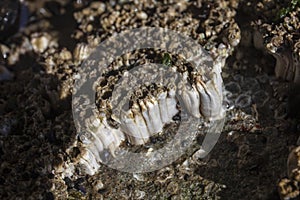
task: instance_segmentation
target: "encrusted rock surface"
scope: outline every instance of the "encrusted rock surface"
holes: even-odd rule
[[[294,100],[298,95],[294,87],[277,79],[276,76],[291,81],[298,82],[296,59],[292,62],[289,56],[297,55],[296,41],[298,32],[292,23],[299,18],[298,8],[293,9],[282,18],[275,19],[274,23],[268,20],[280,9],[288,6],[289,2],[255,1],[251,3],[243,1],[160,1],[140,1],[122,6],[116,1],[95,2],[85,1],[58,1],[46,0],[36,4],[35,0],[25,1],[32,16],[25,28],[13,36],[1,41],[0,48],[1,54],[0,65],[4,67],[0,72],[0,168],[0,199],[219,199],[274,199],[292,197],[298,198],[299,184],[296,150],[292,151],[289,161],[288,174],[286,174],[286,162],[289,151],[295,148],[299,132],[299,121],[290,118],[285,109],[297,104]],[[133,174],[120,172],[101,165],[93,176],[88,175],[77,165],[85,151],[79,139],[73,122],[71,108],[71,96],[74,76],[83,60],[88,56],[91,49],[116,32],[144,25],[167,27],[186,34],[196,40],[212,54],[215,63],[223,68],[222,75],[225,87],[226,123],[219,141],[209,156],[201,160],[196,155],[182,158],[161,170],[144,174]],[[255,47],[267,49],[275,55],[282,56],[276,61],[252,48],[254,38]],[[276,43],[277,28],[283,27],[284,39]],[[233,56],[226,60],[240,40],[240,36],[242,45],[237,48]],[[266,32],[269,37],[258,38],[253,35]],[[287,70],[281,70],[283,60],[289,62]],[[280,54],[280,49],[288,50],[288,54]],[[242,30],[241,34],[235,20],[236,18]],[[275,43],[277,48],[266,48]],[[291,92],[287,94],[285,88],[291,88]],[[293,41],[286,46],[285,40]],[[164,140],[158,136],[155,141]],[[278,194],[277,182],[281,188]],[[289,177],[280,182],[283,176]],[[249,25],[253,22],[255,30]],[[294,19],[285,21],[285,17]],[[274,65],[278,70],[274,73]],[[247,37],[250,29],[251,36]]]
[[[251,22],[251,28],[248,29],[248,40],[252,40],[255,48],[259,49],[268,54],[272,55],[275,59],[273,67],[269,68],[270,71],[274,71],[276,77],[280,79],[274,86],[274,94],[282,103],[280,107],[284,110],[288,118],[299,118],[299,108],[296,102],[299,102],[299,73],[300,67],[299,34],[300,22],[299,24],[300,10],[300,2],[296,0],[292,1],[282,1],[278,2],[272,1],[254,1],[240,4],[244,15],[247,15]],[[279,181],[278,185],[278,189],[281,199],[299,199],[299,181],[297,177],[298,166],[295,162],[300,159],[295,155],[297,148],[293,148],[288,159],[288,168],[286,177]],[[299,136],[299,131],[298,129],[291,131]],[[297,119],[296,121],[297,127],[299,127],[299,122]],[[295,141],[293,146],[300,145]],[[291,166],[291,162],[295,164]]]

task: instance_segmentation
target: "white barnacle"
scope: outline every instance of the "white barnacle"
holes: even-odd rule
[[[122,113],[121,120],[121,130],[123,130],[127,135],[131,143],[141,144],[145,143],[141,140],[143,140],[139,126],[141,123],[141,122],[136,123],[136,121],[141,120],[138,116],[135,121],[134,113],[130,110],[126,112],[124,112]],[[147,140],[147,138],[144,139]]]
[[[213,82],[211,80],[206,83],[205,83],[198,78],[197,78],[195,83],[197,91],[199,92],[200,100],[200,106],[199,104],[201,115],[209,119],[215,119],[221,116],[222,110],[222,98],[217,91],[215,86]]]
[[[165,91],[160,91],[157,98],[158,100],[159,107],[160,113],[160,117],[162,121],[163,124],[170,122],[170,119],[168,117],[168,112],[164,109],[167,108],[166,97],[167,99],[167,92]]]
[[[168,95],[166,99],[167,109],[167,111],[169,119],[173,119],[171,118],[176,115],[178,112],[178,110],[176,106],[177,104],[176,97],[176,93],[175,89],[171,89],[168,91]]]
[[[147,107],[148,112],[151,125],[153,128],[153,132],[156,133],[160,132],[162,130],[163,126],[162,121],[160,117],[160,113],[158,103],[156,99],[154,97],[150,96],[149,99],[144,100]]]
[[[179,85],[181,86],[179,92],[178,92],[183,105],[189,114],[190,113],[193,117],[200,118],[201,116],[199,107],[200,105],[200,97],[198,92],[194,86],[184,85]]]
[[[74,59],[76,63],[79,63],[86,59],[87,59],[91,52],[91,48],[88,44],[82,43],[78,43],[80,44],[77,44],[75,48],[73,53]]]
[[[43,53],[50,45],[50,43],[52,39],[50,35],[46,33],[39,33],[41,34],[36,33],[34,34],[32,34],[30,42],[31,42],[32,47],[34,51],[34,52],[39,53]]]
[[[143,141],[142,145],[143,144],[147,142],[151,134],[149,132],[147,125],[143,116],[140,111],[139,106],[136,102],[135,102],[132,107],[132,111],[134,115],[134,118],[140,132],[140,136]]]

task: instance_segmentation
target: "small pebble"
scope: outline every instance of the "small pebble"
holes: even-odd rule
[[[144,20],[148,18],[148,16],[145,12],[141,11],[137,13],[137,17],[142,20]]]

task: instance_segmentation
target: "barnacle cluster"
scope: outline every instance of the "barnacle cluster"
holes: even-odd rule
[[[279,194],[280,194],[282,199],[295,199],[299,198],[300,194],[299,190],[300,176],[299,164],[300,154],[300,147],[298,146],[291,151],[288,158],[288,164],[287,168],[288,174],[288,178],[282,178],[278,185]]]
[[[266,39],[266,47],[269,52],[275,57],[276,61],[275,72],[276,76],[285,80],[293,82],[299,82],[299,61],[300,53],[299,46],[300,42],[298,37],[297,32],[299,28],[299,18],[298,18],[300,10],[298,7],[296,10],[291,12],[285,17],[283,22],[277,25],[273,25],[267,24],[261,25],[266,33],[262,36]]]
[[[255,1],[249,4],[253,6],[244,6],[245,12],[249,14],[251,9],[255,14],[251,16],[253,30],[252,34],[254,47],[270,54],[275,58],[276,62],[274,69],[276,77],[289,83],[278,82],[274,84],[275,95],[278,95],[282,102],[280,106],[275,111],[275,116],[277,119],[287,117],[286,110],[288,110],[288,114],[293,117],[297,111],[294,112],[290,110],[297,110],[295,104],[287,105],[296,100],[297,90],[291,89],[300,82],[300,66],[299,31],[300,25],[299,21],[300,13],[299,1],[283,1],[279,2],[271,1]],[[278,184],[279,192],[282,199],[295,199],[299,198],[299,180],[297,176],[298,167],[289,165],[288,168],[288,178],[282,178]],[[296,162],[300,159],[296,155],[296,150],[294,150],[290,153],[289,162]],[[287,102],[282,98],[286,95],[290,95],[289,99],[294,99]]]
[[[292,82],[299,82],[300,78],[299,71],[300,50],[299,47],[300,40],[299,39],[299,18],[300,8],[297,1],[283,1],[280,3],[276,3],[273,1],[264,2],[266,1],[259,1],[257,2],[253,2],[253,5],[255,5],[259,8],[255,12],[258,16],[253,19],[253,25],[254,31],[253,35],[254,45],[258,48],[262,49],[267,52],[271,54],[276,60],[275,72],[276,76],[284,80]],[[278,16],[278,14],[286,8],[287,12]]]
[[[136,88],[136,93],[130,96],[130,90],[135,84],[134,78],[129,72],[134,66],[143,65],[148,65],[150,71],[142,78],[147,82],[155,77],[159,80],[163,80],[164,76],[159,79],[159,70],[151,67],[151,63],[165,63],[163,59],[167,52],[155,50],[157,49],[142,52],[136,51],[123,56],[115,60],[107,69],[104,76],[99,79],[96,102],[100,113],[98,118],[87,116],[84,112],[79,115],[85,116],[87,125],[90,131],[83,131],[80,136],[83,145],[87,150],[79,162],[85,167],[87,173],[92,174],[96,173],[101,159],[98,154],[108,148],[113,155],[116,148],[126,139],[132,145],[140,145],[149,142],[150,137],[162,132],[165,125],[173,121],[172,118],[179,112],[178,101],[183,105],[191,116],[198,118],[202,117],[207,120],[215,120],[225,115],[222,107],[223,97],[221,71],[226,59],[232,52],[234,47],[240,42],[240,30],[233,18],[235,14],[235,3],[228,1],[201,1],[195,2],[177,1],[155,2],[150,1],[134,2],[121,2],[117,4],[97,2],[93,2],[87,7],[73,14],[79,26],[73,35],[76,40],[84,42],[76,47],[76,54],[87,53],[100,42],[114,34],[128,29],[137,28],[145,26],[162,27],[179,32],[192,38],[209,51],[212,57],[213,67],[203,65],[201,70],[187,63],[178,55],[173,55],[168,65],[170,73],[178,72],[184,81],[188,82],[191,86],[187,86],[168,80],[158,81],[153,85],[146,85],[141,88]],[[114,89],[117,94],[129,94],[130,107],[118,116],[112,114],[112,95]],[[129,88],[115,89],[116,84],[121,78],[129,80]],[[198,58],[192,58],[192,62],[202,65],[202,60],[207,58],[205,54],[199,54]],[[112,48],[118,49],[121,43],[113,43]],[[82,99],[75,99],[75,107],[80,105],[77,102],[82,102]],[[177,45],[175,42],[167,45],[172,46]],[[84,59],[77,57],[79,62]],[[155,37],[156,33],[151,33]],[[179,96],[178,100],[175,95]]]

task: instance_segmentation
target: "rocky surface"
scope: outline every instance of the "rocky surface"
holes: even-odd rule
[[[255,1],[251,3],[242,1],[200,1],[190,4],[183,1],[168,1],[158,2],[156,6],[148,1],[122,7],[114,1],[103,3],[90,3],[90,1],[72,1],[71,3],[55,1],[43,1],[39,4],[32,0],[26,2],[31,13],[27,26],[13,36],[1,40],[0,80],[0,199],[192,199],[263,199],[298,198],[299,188],[297,149],[291,152],[287,171],[287,160],[289,152],[297,145],[297,139],[300,132],[297,108],[297,99],[299,99],[298,87],[276,77],[296,82],[298,74],[290,76],[277,70],[282,64],[267,53],[272,52],[268,45],[269,37],[263,37],[259,40],[260,33],[267,30],[273,42],[277,33],[271,31],[277,27],[286,27],[294,21],[284,21],[286,17],[299,20],[298,8],[292,8],[273,22],[269,20],[278,10],[291,6],[290,2],[278,3],[271,1]],[[183,157],[171,165],[158,171],[144,174],[136,174],[122,173],[102,165],[95,176],[86,175],[75,165],[82,152],[72,117],[71,98],[73,75],[89,52],[89,48],[95,46],[115,32],[141,25],[167,26],[190,34],[215,55],[222,55],[216,46],[220,41],[229,45],[220,62],[230,54],[240,38],[240,33],[233,19],[237,11],[236,21],[241,29],[242,42],[227,60],[222,73],[226,91],[226,122],[219,141],[211,153],[205,159],[199,159],[195,156]],[[283,38],[289,38],[289,34],[293,36],[289,51],[297,52],[297,28],[292,23],[292,31],[287,28]],[[292,64],[292,72],[297,71],[296,61],[276,49],[274,52]],[[230,28],[223,30],[221,25],[204,20],[211,17],[218,22],[224,22]],[[203,20],[202,26],[207,32],[198,33],[194,25]],[[194,4],[202,6],[203,15],[196,15]],[[228,18],[224,19],[218,12],[226,13]],[[154,18],[149,17],[154,9],[156,14]],[[278,49],[284,44],[279,41]],[[93,17],[102,19],[92,21]],[[140,11],[136,13],[135,6]]]

